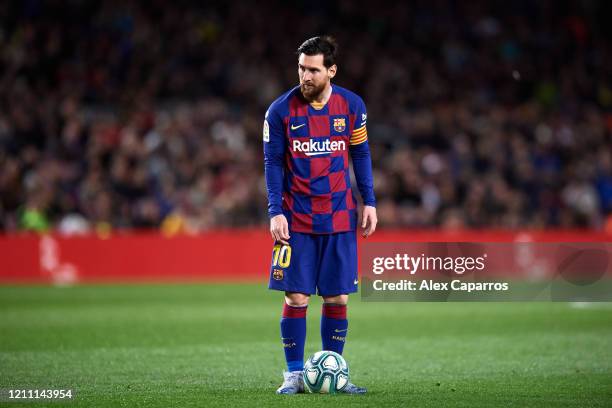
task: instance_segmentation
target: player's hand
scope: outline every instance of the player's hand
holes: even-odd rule
[[[377,223],[377,217],[376,208],[371,206],[364,206],[362,216],[362,223],[361,227],[365,230],[361,233],[363,237],[366,238],[374,233]]]
[[[270,223],[270,230],[271,234],[275,241],[279,242],[286,245],[289,245],[288,240],[290,237],[288,227],[288,223],[286,218],[282,213],[271,218]]]

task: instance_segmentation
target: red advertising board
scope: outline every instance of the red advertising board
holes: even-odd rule
[[[156,232],[139,232],[119,233],[104,237],[94,235],[66,237],[58,235],[0,235],[0,283],[54,283],[58,284],[116,282],[121,282],[260,281],[267,280],[272,244],[269,233],[265,229],[241,230],[223,230],[193,235],[180,235],[168,237]],[[603,232],[581,231],[461,231],[445,232],[433,230],[389,230],[376,232],[367,242],[515,242],[519,241],[546,242],[612,242],[612,236]]]

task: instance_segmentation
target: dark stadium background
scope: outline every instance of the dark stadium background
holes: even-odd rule
[[[0,159],[2,164],[0,226],[7,232],[70,228],[171,228],[180,218],[188,230],[204,231],[220,227],[266,226],[267,220],[262,168],[261,126],[266,106],[297,81],[295,48],[305,39],[320,32],[335,35],[341,46],[337,83],[361,94],[367,103],[381,227],[545,228],[550,227],[604,229],[612,208],[611,110],[612,106],[610,4],[604,1],[482,2],[425,1],[409,2],[228,2],[42,1],[4,1],[0,7]]]

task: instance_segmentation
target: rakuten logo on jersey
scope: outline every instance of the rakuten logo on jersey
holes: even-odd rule
[[[293,145],[292,147],[294,152],[300,152],[308,156],[314,156],[319,155],[330,154],[336,151],[341,151],[346,150],[346,145],[345,141],[332,141],[328,139],[323,141],[315,141],[311,139],[306,141],[293,140]]]

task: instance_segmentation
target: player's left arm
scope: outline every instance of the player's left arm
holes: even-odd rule
[[[377,223],[376,202],[373,185],[372,165],[366,127],[367,115],[365,105],[360,98],[356,111],[356,115],[350,139],[349,147],[358,188],[364,203],[361,226],[364,230],[362,234],[365,238],[374,233]]]

